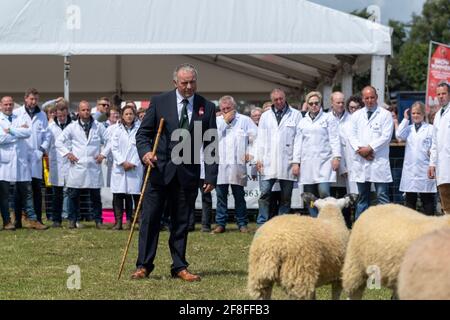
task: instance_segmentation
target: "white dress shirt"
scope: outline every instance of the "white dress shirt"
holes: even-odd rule
[[[177,102],[178,118],[180,121],[183,105],[182,101],[185,99],[176,89]],[[190,124],[193,112],[194,95],[190,96],[192,97],[187,98],[188,102],[189,102],[187,106],[187,110],[189,122]]]

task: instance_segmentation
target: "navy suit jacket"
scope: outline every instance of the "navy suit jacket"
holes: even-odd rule
[[[200,166],[199,162],[200,146],[206,148],[211,142],[217,145],[218,141],[194,141],[194,138],[202,139],[206,130],[213,129],[217,138],[217,130],[215,110],[215,105],[201,96],[196,94],[194,96],[194,103],[192,116],[189,127],[189,131],[191,135],[191,140],[190,149],[191,159],[190,163],[174,164],[171,157],[172,150],[177,145],[178,141],[171,141],[171,136],[174,130],[179,129],[179,120],[178,116],[176,91],[174,90],[155,96],[151,100],[151,106],[147,111],[137,132],[136,137],[136,145],[141,161],[145,154],[152,151],[154,142],[157,134],[160,119],[164,117],[164,127],[161,135],[156,153],[157,158],[156,165],[152,170],[150,174],[150,183],[154,185],[168,185],[176,174],[182,187],[187,188],[198,188],[200,176]],[[205,164],[205,182],[215,186],[217,181],[218,162],[211,164]],[[194,137],[194,122],[197,127],[201,127],[201,136]]]

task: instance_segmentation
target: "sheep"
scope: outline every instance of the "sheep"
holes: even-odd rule
[[[248,282],[247,287],[250,296],[255,299],[270,299],[274,283],[278,283],[291,298],[304,299],[315,299],[315,288],[327,284],[332,283],[332,299],[339,299],[342,289],[340,281],[340,273],[344,259],[346,246],[349,235],[341,210],[353,199],[346,197],[338,200],[330,197],[329,198],[316,200],[313,204],[320,210],[317,218],[295,214],[290,214],[274,217],[258,229],[251,244],[249,255]],[[314,195],[302,193],[303,200],[315,199]]]
[[[401,262],[408,247],[414,240],[425,234],[441,228],[450,227],[450,216],[426,216],[416,211],[397,204],[386,204],[371,207],[365,211],[354,224],[348,244],[342,275],[342,280],[344,291],[351,299],[361,299],[364,292],[368,274],[373,272],[371,279],[377,280],[379,284],[393,290],[393,297],[397,297],[397,280]]]
[[[398,293],[400,299],[409,300],[450,300],[450,229],[443,229],[428,234],[416,240],[408,249],[401,264],[398,279]]]

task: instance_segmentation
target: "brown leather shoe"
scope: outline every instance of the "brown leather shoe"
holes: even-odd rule
[[[210,233],[215,234],[223,233],[225,232],[225,228],[224,227],[219,225],[220,226],[216,226],[216,228]]]
[[[16,229],[13,223],[10,222],[8,223],[5,225],[4,225],[3,229],[6,230],[10,230],[12,231]]]
[[[132,274],[131,279],[139,280],[140,279],[148,278],[150,273],[146,268],[142,267],[140,267]]]
[[[37,221],[31,221],[30,219],[29,224],[29,228],[37,230],[47,230],[49,227]]]
[[[184,269],[179,272],[173,275],[174,278],[179,278],[185,281],[192,282],[201,280],[200,276],[191,273],[186,269]]]

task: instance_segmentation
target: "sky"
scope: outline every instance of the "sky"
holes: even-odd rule
[[[420,15],[425,0],[309,0],[309,1],[335,9],[346,12],[350,12],[356,9],[359,10],[367,7],[371,5],[377,5],[380,7],[381,15],[381,23],[386,25],[390,19],[397,20],[404,22],[410,22],[413,13]]]

